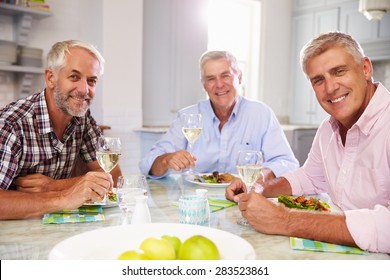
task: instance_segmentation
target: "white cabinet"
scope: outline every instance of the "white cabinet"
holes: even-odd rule
[[[292,91],[292,110],[290,116],[290,122],[296,124],[319,124],[327,115],[327,114],[318,103],[314,92],[311,87],[310,83],[301,69],[300,62],[300,51],[305,44],[316,35],[329,30],[338,30],[338,19],[339,11],[336,7],[331,9],[299,15],[293,17],[293,32],[292,75]]]
[[[372,41],[376,39],[377,37],[376,31],[378,30],[378,21],[369,21],[363,14],[358,11],[359,2],[357,1],[348,3],[342,4],[340,11],[340,30],[347,33],[352,36],[358,41],[362,44],[363,43]]]
[[[198,62],[201,55],[207,48],[207,25],[204,15],[206,0],[144,0],[143,53],[143,126],[169,126],[177,111],[183,107],[196,103],[197,100],[206,98],[200,80]]]
[[[282,125],[283,129],[287,139],[293,151],[295,156],[299,162],[301,167],[303,165],[307,158],[311,148],[313,140],[318,128],[307,126]]]
[[[381,21],[369,21],[363,14],[358,11],[358,1],[353,1],[351,2],[340,4],[340,30],[349,34],[355,38],[362,46],[366,55],[370,57],[372,60],[389,59],[390,57],[390,13],[385,14],[385,15]]]
[[[1,39],[14,41],[19,45],[24,46],[28,45],[28,36],[32,26],[33,19],[41,19],[53,15],[49,12],[36,10],[9,4],[0,3],[0,19],[4,19],[0,23],[0,29],[7,30]],[[44,68],[27,66],[13,65],[0,64],[0,75],[4,80],[12,74],[13,84],[13,91],[18,94],[13,99],[21,97],[24,92],[30,94],[35,74],[44,74]],[[7,25],[11,17],[12,26]],[[2,100],[3,102],[8,103],[9,100]],[[5,91],[10,90],[7,87]]]

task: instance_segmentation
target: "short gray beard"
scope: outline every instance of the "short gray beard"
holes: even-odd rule
[[[89,108],[89,105],[84,111],[80,112],[77,112],[73,110],[72,109],[69,105],[69,103],[67,100],[68,96],[65,94],[59,91],[57,84],[54,89],[54,99],[57,106],[60,109],[65,113],[72,116],[77,117],[82,117],[85,115]],[[90,99],[90,104],[92,101],[92,99]]]

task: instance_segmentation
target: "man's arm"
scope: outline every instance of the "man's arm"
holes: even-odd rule
[[[19,177],[13,181],[17,188],[18,191],[27,192],[37,192],[58,191],[65,190],[73,185],[82,178],[85,174],[75,177],[64,179],[58,179],[56,180],[44,175],[40,174],[32,174],[21,177]],[[104,172],[100,167],[97,161],[94,161],[83,165],[85,166],[84,172]],[[118,164],[110,173],[112,176],[114,182],[114,186],[116,186],[117,179],[121,174],[121,170]]]
[[[50,213],[64,209],[75,209],[87,202],[91,202],[100,201],[101,199],[113,183],[111,176],[103,172],[89,172],[81,178],[73,185],[61,191],[35,192],[36,193],[7,190],[0,190],[0,220],[13,219],[21,219],[38,217],[46,213]]]
[[[356,245],[346,225],[346,219],[344,214],[319,212],[292,209],[288,208],[281,204],[274,203],[263,196],[255,193],[240,195],[239,207],[242,212],[242,214],[257,231],[268,234],[275,234],[298,237],[332,243],[352,246]]]

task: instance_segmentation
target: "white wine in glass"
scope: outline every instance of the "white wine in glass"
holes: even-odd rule
[[[101,136],[98,138],[97,149],[96,154],[97,160],[101,168],[107,173],[111,172],[119,162],[120,155],[121,151],[121,145],[120,138],[114,137],[109,137]],[[107,202],[107,193],[105,195],[102,202]]]
[[[188,149],[191,154],[193,145],[198,138],[202,130],[202,115],[198,113],[199,114],[183,114],[181,118],[182,124],[182,131],[184,135],[188,141]],[[187,173],[187,175],[192,176],[193,174],[191,167],[190,167]]]
[[[184,128],[183,126],[182,130],[186,138],[190,144],[191,145],[193,145],[195,141],[196,141],[199,136],[201,132],[202,128]]]
[[[248,192],[250,192],[252,187],[259,177],[261,178],[263,177],[262,170],[262,166],[264,161],[263,154],[259,151],[243,150],[238,153],[236,168],[240,177],[244,182]],[[242,217],[238,219],[237,223],[241,225],[248,225],[248,221]]]
[[[104,171],[108,173],[117,165],[119,161],[120,153],[108,151],[98,151],[97,154],[97,159],[99,164]]]

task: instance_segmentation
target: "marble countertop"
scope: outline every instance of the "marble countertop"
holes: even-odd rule
[[[52,248],[59,242],[72,236],[88,231],[105,227],[116,226],[120,224],[120,211],[118,207],[104,208],[105,221],[100,222],[65,224],[42,224],[41,219],[0,221],[0,259],[7,260],[38,259],[42,260],[47,259]],[[250,227],[237,225],[236,220],[241,216],[237,205],[211,213],[211,227],[221,229],[239,236],[247,241],[254,247],[257,259],[261,260],[310,259],[347,259],[351,260],[384,259],[390,259],[390,255],[372,253],[365,255],[359,255],[301,251],[291,250],[289,243],[289,237],[263,234],[257,232]],[[152,219],[152,223],[178,223],[178,208],[172,204],[183,194],[195,193],[197,185],[186,182],[179,176],[171,176],[161,180],[149,180],[148,201]],[[208,187],[210,198],[224,198],[224,188],[218,187]]]
[[[310,125],[290,124],[281,124],[281,126],[284,131],[299,130],[315,130],[319,127],[318,126],[314,125]],[[162,134],[168,131],[169,127],[167,126],[157,126],[155,127],[142,127],[134,130],[135,132],[148,133]]]

